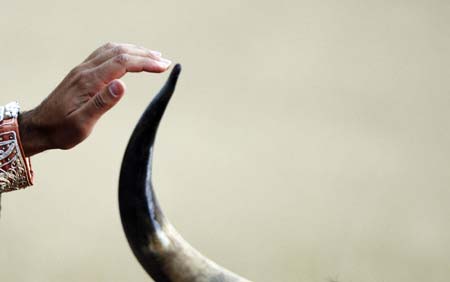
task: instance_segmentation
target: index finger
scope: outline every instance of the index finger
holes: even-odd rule
[[[170,67],[171,62],[167,60],[167,62],[163,61],[159,61],[149,58],[140,56],[136,56],[128,54],[120,54],[110,59],[98,66],[92,70],[100,80],[101,79],[106,85],[113,80],[121,77],[128,72],[149,72],[158,73],[166,71]]]
[[[84,63],[85,63],[91,60],[97,56],[99,54],[105,51],[113,48],[118,45],[115,43],[109,42],[104,44],[92,52],[83,62]]]

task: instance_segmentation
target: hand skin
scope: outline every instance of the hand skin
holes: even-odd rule
[[[73,69],[47,98],[38,106],[30,111],[22,112],[19,116],[19,129],[24,153],[28,157],[50,149],[68,149],[72,148],[87,138],[102,115],[110,109],[121,99],[125,92],[125,84],[119,79],[128,72],[149,72],[158,73],[166,71],[172,62],[161,57],[161,53],[129,44],[107,43],[95,51],[82,63]]]

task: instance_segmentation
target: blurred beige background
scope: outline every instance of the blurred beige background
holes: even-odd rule
[[[154,180],[161,203],[168,217],[190,243],[215,261],[255,281],[266,282],[282,281],[449,282],[450,275],[450,1],[445,1],[127,1],[21,1],[2,1],[0,11],[0,80],[1,104],[17,99],[26,110],[38,104],[71,69],[102,44],[109,41],[134,43],[162,51],[166,57],[183,64],[183,70],[176,93],[163,121],[157,141]],[[128,91],[123,101],[102,120],[88,140],[72,151],[50,151],[32,158],[37,180],[34,188],[4,195],[0,225],[0,282],[28,281],[151,281],[132,255],[122,231],[117,205],[117,186],[120,163],[129,135],[142,111],[168,75],[140,74],[125,77]]]

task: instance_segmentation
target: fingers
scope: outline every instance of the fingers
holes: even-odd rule
[[[100,79],[103,83],[107,84],[111,81],[118,78],[122,77],[125,73],[130,72],[153,72],[157,73],[166,71],[169,67],[171,63],[169,60],[159,61],[150,58],[127,54],[121,54],[111,58],[103,63],[92,70],[96,77]]]
[[[133,47],[118,46],[113,48],[112,48],[105,51],[101,53],[91,60],[90,59],[89,63],[95,66],[99,65],[108,60],[116,56],[120,55],[125,54],[144,57],[156,60],[166,60],[159,56],[157,52],[152,52],[154,51]]]
[[[137,55],[150,56],[156,59],[162,56],[161,52],[150,50],[146,48],[131,44],[125,43],[112,43],[110,42],[105,44],[98,48],[83,61],[83,63],[91,63],[97,65],[101,63],[115,55],[118,55],[123,53],[127,53]]]
[[[125,85],[122,81],[118,80],[114,80],[107,85],[102,91],[98,93],[94,96],[85,104],[80,108],[79,113],[86,118],[95,122],[97,120],[105,113],[118,103],[123,96],[125,92]]]
[[[152,72],[162,72],[168,69],[171,63],[170,61],[161,57],[161,53],[131,44],[127,44],[123,43],[119,44],[113,43],[107,43],[96,50],[76,69],[86,74],[90,74],[91,80],[88,84],[90,85],[97,84],[98,87],[103,87],[104,84],[107,84],[114,79],[120,78],[127,72],[139,72],[143,71]]]
[[[121,44],[114,47],[104,50],[100,52],[95,56],[86,62],[87,63],[92,66],[96,66],[101,64],[106,61],[114,57],[119,55],[126,54],[144,57],[153,59],[159,61],[168,61],[161,57],[161,52],[154,51],[141,47],[129,44]]]
[[[95,50],[76,70],[73,76],[83,92],[87,92],[96,93],[85,103],[78,109],[77,113],[87,122],[89,121],[94,123],[120,100],[125,91],[125,86],[123,82],[118,80],[128,72],[163,72],[168,69],[171,63],[170,61],[161,57],[161,53],[130,44],[122,44],[108,43]]]

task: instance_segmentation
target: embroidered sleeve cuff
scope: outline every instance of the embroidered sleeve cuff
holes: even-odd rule
[[[0,107],[0,134],[0,193],[12,191],[25,188],[33,184],[33,174],[30,161],[24,154],[20,139],[19,129],[17,121],[18,112],[19,108],[17,103],[11,103],[4,107]]]

